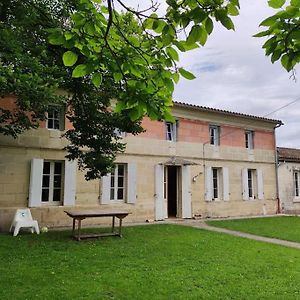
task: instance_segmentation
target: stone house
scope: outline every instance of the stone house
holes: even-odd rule
[[[132,212],[125,222],[142,222],[146,220],[163,220],[168,218],[217,217],[275,214],[277,210],[276,177],[276,160],[275,129],[282,124],[281,121],[183,103],[175,102],[173,109],[176,123],[152,121],[146,117],[143,121],[143,127],[147,130],[138,136],[125,135],[124,140],[127,144],[126,151],[117,156],[115,171],[99,180],[85,181],[83,173],[78,170],[75,162],[66,161],[63,149],[67,141],[61,137],[62,132],[72,126],[59,110],[48,111],[48,121],[41,124],[40,128],[26,132],[15,139],[5,136],[0,136],[0,230],[6,230],[9,226],[15,209],[21,207],[30,207],[33,215],[41,224],[54,227],[71,225],[71,221],[64,213],[64,209],[124,209]],[[14,100],[7,98],[8,102]]]
[[[278,155],[278,179],[279,195],[281,203],[281,207],[283,212],[289,214],[299,214],[300,210],[300,149],[296,149],[277,147]]]

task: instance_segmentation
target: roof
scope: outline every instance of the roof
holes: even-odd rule
[[[280,125],[283,125],[283,122],[281,120],[271,119],[268,118],[251,115],[235,112],[223,110],[221,109],[212,108],[204,106],[202,106],[191,104],[175,101],[174,102],[175,106],[189,108],[193,108],[202,111],[208,112],[212,112],[229,115],[234,116],[236,116],[249,119],[258,120],[267,122]]]
[[[278,157],[278,158],[280,161],[293,162],[300,162],[300,149],[289,148],[277,147]]]

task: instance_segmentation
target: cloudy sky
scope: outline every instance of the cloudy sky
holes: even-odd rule
[[[191,71],[198,77],[194,80],[189,81],[182,78],[175,89],[174,99],[183,102],[261,116],[282,120],[286,124],[277,130],[277,146],[300,148],[300,67],[298,67],[298,78],[296,82],[291,79],[289,74],[284,70],[279,63],[272,64],[262,49],[263,39],[253,38],[252,35],[263,30],[257,26],[261,21],[276,12],[267,6],[267,0],[240,0],[241,7],[240,16],[233,18],[236,28],[235,32],[224,29],[217,24],[205,47],[181,54],[180,65]],[[270,113],[297,99],[299,101],[282,109],[275,113]],[[131,4],[141,2],[132,0]]]

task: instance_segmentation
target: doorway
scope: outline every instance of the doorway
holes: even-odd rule
[[[178,215],[178,167],[176,166],[167,166],[167,194],[167,205],[168,217],[177,217]]]

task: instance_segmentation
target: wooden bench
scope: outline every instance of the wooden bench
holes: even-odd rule
[[[114,211],[92,210],[75,210],[73,211],[65,211],[66,214],[73,219],[73,223],[72,236],[79,241],[82,239],[102,237],[113,236],[117,236],[122,237],[121,231],[122,229],[122,221],[127,215],[128,217],[129,212],[123,211]],[[103,233],[85,234],[81,234],[81,221],[87,218],[98,218],[100,217],[112,217],[112,227],[111,232]],[[119,226],[117,231],[115,231],[115,218],[119,218]],[[75,234],[76,220],[78,221],[77,231],[77,235]]]

